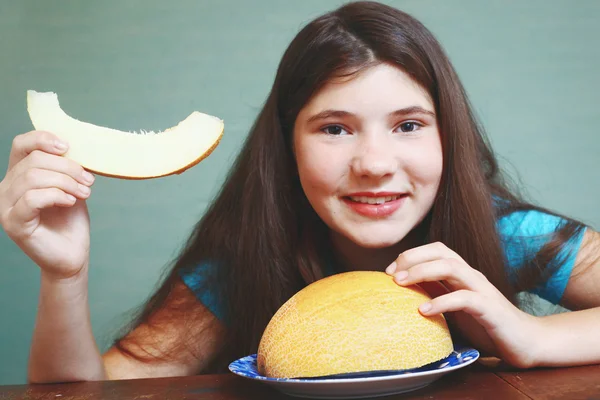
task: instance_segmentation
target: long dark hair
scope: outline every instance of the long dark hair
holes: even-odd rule
[[[442,141],[444,160],[443,175],[438,195],[423,227],[422,241],[441,241],[459,254],[473,267],[479,270],[511,301],[516,302],[516,293],[531,289],[549,277],[554,267],[552,262],[568,239],[583,229],[583,224],[567,218],[554,237],[521,269],[516,282],[509,282],[505,265],[506,261],[496,226],[497,219],[513,211],[540,209],[520,199],[504,180],[495,157],[471,110],[467,96],[447,56],[434,36],[416,19],[394,8],[374,2],[354,2],[345,5],[314,20],[301,30],[286,50],[278,68],[272,89],[220,191],[194,230],[163,283],[142,310],[132,325],[149,324],[153,313],[163,305],[182,272],[191,273],[198,264],[210,264],[205,281],[205,288],[218,288],[216,300],[228,317],[226,347],[222,366],[234,358],[256,352],[262,332],[276,310],[295,293],[307,284],[322,277],[329,244],[328,229],[311,208],[300,187],[292,147],[293,126],[299,111],[329,79],[350,76],[378,63],[390,63],[402,69],[429,93],[434,105]],[[128,350],[117,340],[122,351]],[[191,309],[199,303],[185,305]]]

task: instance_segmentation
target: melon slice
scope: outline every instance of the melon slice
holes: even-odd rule
[[[149,179],[180,173],[196,165],[213,151],[220,141],[224,130],[224,122],[216,117],[195,111],[175,126],[160,132],[127,132],[95,125],[72,118],[61,109],[56,92],[39,92],[27,90],[27,107],[30,118],[36,130],[48,131],[58,136],[69,144],[69,149],[64,156],[75,161],[88,170],[100,175],[125,179]]]

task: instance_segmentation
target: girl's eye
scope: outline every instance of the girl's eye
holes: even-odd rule
[[[349,133],[345,130],[345,129],[338,125],[332,125],[322,128],[322,131],[330,135],[331,135],[337,136]]]
[[[400,125],[399,128],[402,132],[407,133],[414,132],[418,130],[422,125],[416,122],[412,121],[408,122],[405,122]]]

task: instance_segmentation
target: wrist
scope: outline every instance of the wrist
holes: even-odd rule
[[[41,281],[47,284],[65,286],[70,286],[86,284],[88,276],[88,263],[86,263],[76,272],[67,276],[65,276],[43,270],[41,270]]]
[[[76,298],[81,299],[82,296],[87,296],[88,284],[88,267],[86,263],[76,274],[65,277],[50,273],[42,270],[41,277],[41,292],[42,296],[48,295],[55,298],[55,300],[64,301],[70,298]]]
[[[542,361],[545,345],[546,335],[544,335],[544,323],[543,318],[523,312],[523,316],[527,322],[523,326],[525,327],[524,332],[526,336],[524,342],[526,345],[523,350],[521,368],[531,368],[538,367]]]

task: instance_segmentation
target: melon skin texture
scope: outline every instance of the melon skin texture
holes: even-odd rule
[[[56,92],[39,92],[27,90],[27,108],[30,118],[35,129],[52,133],[68,143],[70,147],[64,156],[75,161],[86,169],[99,175],[110,177],[135,180],[156,178],[181,173],[194,166],[211,154],[221,140],[224,129],[224,122],[216,117],[195,111],[175,126],[160,132],[127,132],[95,125],[72,118],[61,109]]]
[[[453,351],[453,343],[445,318],[441,315],[426,318],[418,312],[418,306],[432,298],[418,286],[402,287],[395,283],[392,277],[382,272],[368,271],[356,271],[334,275],[312,283],[297,293],[279,308],[267,326],[260,341],[257,356],[258,370],[262,375],[275,378],[306,378],[345,373],[416,368],[446,357]]]

